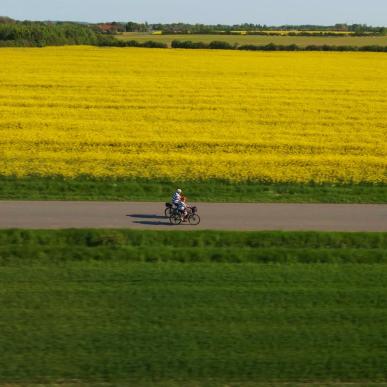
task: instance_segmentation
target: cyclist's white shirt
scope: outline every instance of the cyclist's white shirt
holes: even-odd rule
[[[178,204],[178,209],[182,211],[186,209],[186,204],[184,202],[180,201]]]
[[[172,203],[177,204],[181,201],[181,195],[177,192],[176,191],[172,197]]]

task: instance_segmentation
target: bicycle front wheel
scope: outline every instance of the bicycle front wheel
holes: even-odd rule
[[[193,214],[188,217],[189,224],[193,225],[197,225],[199,224],[201,220],[199,215],[195,214]]]

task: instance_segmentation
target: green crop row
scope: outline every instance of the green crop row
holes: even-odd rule
[[[68,260],[84,261],[89,260],[122,260],[136,262],[218,262],[241,263],[245,262],[266,263],[370,263],[387,263],[387,233],[331,233],[299,232],[295,233],[283,232],[232,232],[216,231],[170,232],[130,230],[73,230],[51,231],[16,230],[5,230],[0,232],[0,263],[19,262],[60,262]]]
[[[0,385],[46,384],[75,385],[193,386],[231,386],[235,387],[270,386],[322,385],[381,386],[387,382],[387,297],[386,233],[242,232],[171,232],[124,230],[2,230],[0,236]]]
[[[387,300],[386,296],[387,266],[356,264],[306,264],[280,265],[213,263],[172,263],[154,264],[111,261],[103,261],[14,266],[2,266],[0,273],[0,347],[0,383],[31,382],[48,383],[76,380],[80,383],[113,382],[129,385],[167,381],[183,386],[195,380],[197,385],[227,385],[233,383],[316,382],[387,382]]]

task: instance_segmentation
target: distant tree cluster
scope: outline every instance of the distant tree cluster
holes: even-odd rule
[[[168,45],[166,43],[155,41],[149,41],[141,42],[134,40],[128,40],[130,41],[116,39],[112,36],[108,36],[102,35],[98,37],[98,45],[100,46],[111,47],[132,47],[155,48],[168,48]]]
[[[221,41],[213,41],[209,43],[201,42],[183,41],[173,40],[171,46],[173,48],[194,49],[215,49],[230,50],[235,49],[239,46],[236,44],[230,44],[229,42]]]
[[[125,24],[116,22],[113,22],[109,23],[100,23],[93,26],[93,27],[96,32],[114,35],[126,31],[126,27]]]
[[[15,23],[17,22],[13,19],[5,16],[0,16],[0,24],[3,23]]]
[[[153,28],[148,25],[148,23],[141,23],[129,22],[125,25],[126,31],[127,32],[148,32]]]
[[[75,23],[66,23],[68,22],[58,23],[32,22],[28,21],[19,22],[15,21],[4,21],[0,23],[0,46],[39,46],[54,45],[77,44],[97,44],[98,40],[97,35],[89,26]]]

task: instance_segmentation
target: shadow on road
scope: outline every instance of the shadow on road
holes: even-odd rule
[[[166,217],[165,216],[150,214],[128,214],[125,216],[129,217],[143,219],[166,219]]]
[[[170,221],[165,222],[157,221],[135,221],[132,223],[145,225],[152,226],[174,226],[168,222]]]
[[[135,218],[139,220],[132,221],[134,222],[132,223],[138,224],[152,226],[172,226],[169,221],[165,216],[163,216],[152,214],[128,214],[127,217]]]

